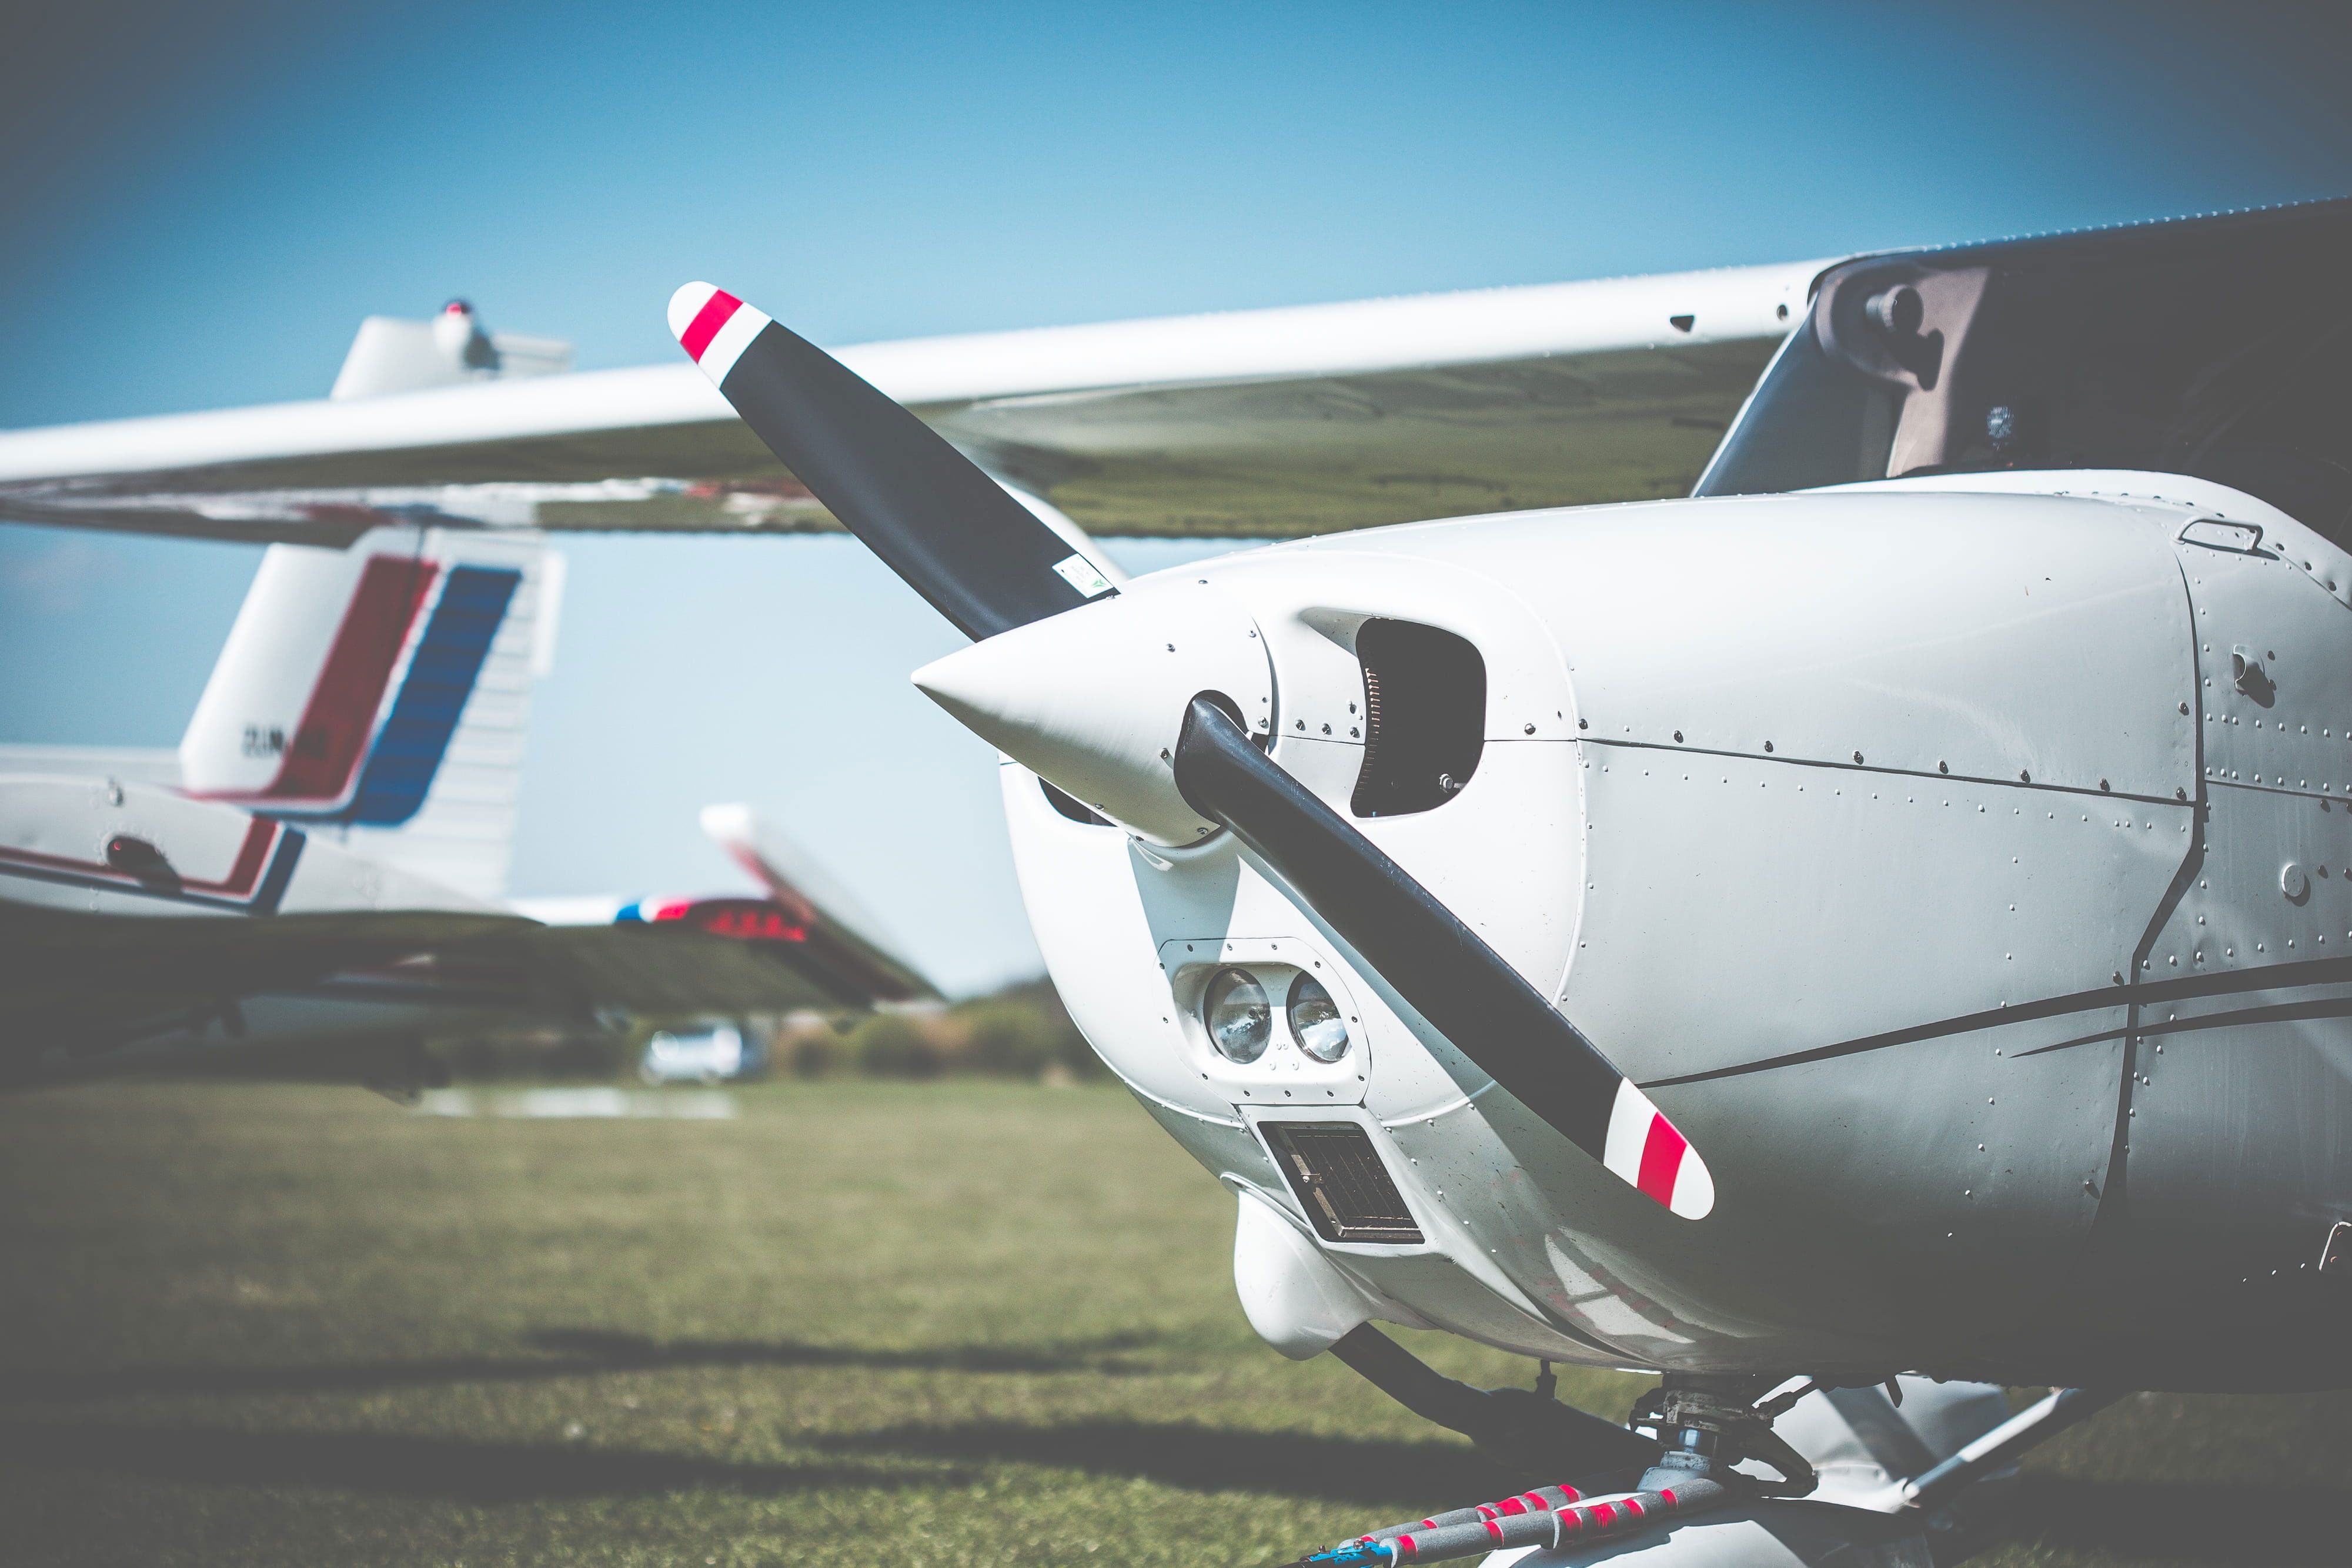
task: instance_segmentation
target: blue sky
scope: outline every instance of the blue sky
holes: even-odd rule
[[[719,6],[131,5],[99,3],[11,22],[12,91],[0,111],[0,427],[320,395],[365,313],[422,315],[463,292],[494,327],[572,339],[584,368],[664,361],[667,294],[688,277],[720,278],[824,342],[1759,262],[2136,219],[2352,192],[2352,46],[2336,6],[2097,8],[1674,5]],[[728,887],[734,876],[693,828],[702,800],[752,799],[830,859],[953,989],[1034,970],[983,749],[910,691],[904,675],[954,638],[848,540],[572,540],[572,593],[557,674],[539,691],[517,889],[539,893]],[[0,525],[0,739],[163,746],[174,741],[258,557],[236,546],[102,538]],[[1131,565],[1172,564],[1180,549],[1123,547]]]

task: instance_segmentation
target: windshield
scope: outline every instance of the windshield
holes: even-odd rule
[[[1915,475],[2003,469],[2123,468],[2191,475],[2222,482],[2268,501],[2352,549],[2352,201],[2334,203],[2179,225],[1860,260],[1823,275],[1807,321],[1790,340],[1700,482],[1697,495],[1756,493]]]

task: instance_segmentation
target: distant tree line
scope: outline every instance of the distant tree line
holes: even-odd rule
[[[918,1080],[953,1075],[982,1075],[1060,1081],[1096,1077],[1105,1071],[1066,1013],[1050,980],[1041,977],[942,1007],[832,1018],[813,1014],[728,1019],[643,1017],[610,1030],[488,1033],[441,1041],[431,1052],[420,1082],[600,1081],[633,1075],[656,1030],[689,1033],[730,1022],[761,1051],[765,1074],[773,1077],[863,1076]]]
[[[845,1034],[820,1020],[778,1028],[770,1051],[772,1071],[807,1077],[852,1072],[872,1077],[924,1079],[953,1074],[983,1074],[1030,1079],[1096,1076],[1104,1069],[1072,1021],[1050,981],[1041,977],[933,1011],[877,1012],[859,1019]]]

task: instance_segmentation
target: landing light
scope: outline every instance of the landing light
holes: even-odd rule
[[[1271,1007],[1265,990],[1248,971],[1234,967],[1219,970],[1211,979],[1202,998],[1201,1016],[1214,1045],[1223,1056],[1237,1063],[1254,1062],[1265,1052],[1271,1035]]]
[[[1286,1017],[1293,1038],[1308,1056],[1326,1063],[1336,1062],[1348,1052],[1350,1041],[1346,1024],[1328,989],[1303,970],[1297,975],[1290,988],[1286,1006]]]

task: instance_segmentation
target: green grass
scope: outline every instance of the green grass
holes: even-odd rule
[[[1265,1564],[1387,1519],[1491,1495],[1510,1484],[1456,1438],[1422,1425],[1333,1363],[1286,1364],[1249,1333],[1229,1283],[1231,1201],[1115,1090],[958,1082],[782,1084],[741,1092],[736,1122],[459,1120],[408,1115],[357,1090],[268,1085],[100,1084],[0,1100],[0,1561],[34,1563],[508,1563]],[[2352,1445],[2352,1399],[2150,1399],[2105,1414],[2039,1458],[2021,1534],[1987,1562],[2333,1562]],[[1448,1372],[1487,1383],[1527,1381],[1526,1361],[1398,1331]],[[1632,1376],[1567,1374],[1562,1395],[1614,1416],[1643,1385]]]

